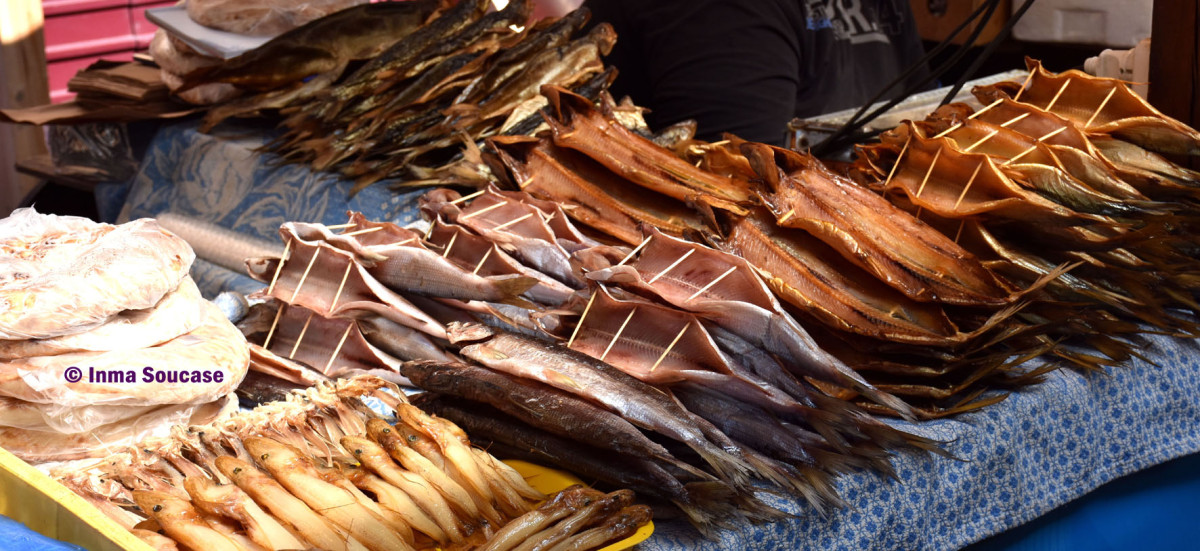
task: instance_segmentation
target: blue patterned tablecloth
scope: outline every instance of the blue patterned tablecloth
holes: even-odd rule
[[[1158,366],[1138,360],[1104,374],[1087,374],[1066,370],[1051,374],[1045,383],[1016,392],[999,405],[946,420],[896,425],[943,442],[961,461],[907,454],[895,458],[896,481],[868,472],[842,477],[838,491],[852,506],[823,517],[783,497],[766,499],[797,516],[789,521],[725,532],[719,541],[703,540],[684,524],[661,520],[654,535],[640,547],[645,550],[708,549],[957,549],[1032,520],[1117,478],[1175,458],[1200,451],[1200,352],[1194,342],[1153,336],[1151,347],[1142,352]],[[162,126],[129,189],[109,185],[98,192],[101,213],[119,213],[119,221],[170,212],[196,217],[255,237],[277,241],[278,224],[290,220],[342,223],[346,209],[362,210],[369,218],[407,223],[416,218],[415,199],[420,190],[397,196],[378,184],[347,200],[349,183],[296,166],[275,166],[251,150],[265,139],[258,133],[207,135],[197,133],[195,121]],[[208,297],[228,288],[245,292],[258,287],[249,278],[199,260],[192,273]]]

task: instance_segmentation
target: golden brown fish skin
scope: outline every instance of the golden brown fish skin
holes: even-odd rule
[[[955,345],[957,329],[941,308],[933,304],[913,301],[856,267],[837,260],[836,253],[823,243],[802,231],[777,227],[768,213],[756,208],[748,217],[734,220],[725,239],[710,237],[716,247],[744,258],[761,271],[768,285],[780,298],[833,327],[881,339],[918,344]]]
[[[341,464],[340,467],[347,479],[360,489],[370,492],[375,495],[380,505],[397,513],[415,530],[422,533],[443,545],[450,542],[446,534],[426,512],[404,491],[368,471],[360,465]]]
[[[628,537],[652,519],[652,512],[649,506],[643,505],[636,505],[624,508],[608,517],[600,526],[583,531],[563,540],[546,551],[578,551],[600,547],[606,543],[620,540]]]
[[[599,493],[578,485],[574,485],[558,492],[536,509],[511,521],[495,534],[476,551],[508,551],[526,540],[531,536],[572,513],[586,501],[598,497]]]
[[[228,517],[240,523],[245,530],[248,537],[257,544],[269,549],[299,549],[305,545],[275,519],[265,512],[246,494],[235,485],[219,485],[207,478],[191,476],[185,479],[185,487],[197,507],[210,514]]]
[[[695,212],[670,198],[634,185],[581,154],[555,146],[549,140],[520,137],[497,137],[489,141],[497,150],[522,190],[540,198],[553,200],[566,206],[568,216],[633,246],[641,241],[640,224],[648,224],[673,235],[681,235],[690,230],[700,231],[705,226]]]
[[[526,541],[514,548],[513,551],[544,551],[555,545],[581,529],[632,504],[634,497],[633,492],[629,490],[618,490],[598,498],[584,505],[572,514],[554,525],[529,537]]]
[[[132,494],[134,500],[144,513],[157,522],[172,539],[190,548],[217,551],[243,551],[239,545],[211,527],[189,501],[165,493],[141,490],[135,490]]]
[[[410,551],[414,548],[394,533],[382,518],[360,504],[355,496],[346,490],[323,480],[308,458],[289,446],[267,438],[252,437],[243,439],[246,448],[284,487],[346,531],[373,551]]]
[[[742,215],[746,212],[742,205],[755,202],[749,183],[702,171],[666,150],[635,134],[595,109],[589,100],[557,86],[547,85],[541,91],[550,100],[550,110],[546,118],[551,127],[555,145],[576,150],[599,162],[617,174],[639,185],[698,207],[718,208]]]

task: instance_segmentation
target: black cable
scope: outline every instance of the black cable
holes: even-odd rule
[[[949,70],[967,54],[1000,4],[1000,0],[990,0],[985,4],[981,5],[980,9],[986,7],[986,12],[964,44],[954,53],[952,57],[916,84],[907,86],[901,94],[857,121],[863,112],[870,108],[873,101],[863,105],[851,120],[844,124],[828,138],[813,148],[813,153],[819,157],[829,154],[847,143],[847,139],[850,135],[899,103],[915,92],[920,90]]]
[[[939,106],[946,105],[957,95],[966,81],[970,80],[980,67],[992,54],[999,44],[1005,40],[1017,22],[1033,4],[1035,0],[1026,0],[1024,4],[1014,13],[997,35],[984,49],[953,86],[949,92],[942,100]]]

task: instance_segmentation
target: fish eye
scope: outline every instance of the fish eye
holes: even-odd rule
[[[355,449],[354,452],[357,455],[361,455],[363,452],[363,450],[361,449]]]
[[[416,435],[411,435],[407,438],[410,442],[414,442],[418,440],[418,436]]]
[[[162,505],[157,504],[152,507],[153,512],[159,512],[163,509]]]
[[[266,461],[268,458],[269,456],[270,455],[265,453],[260,456],[260,457],[261,460]]]
[[[392,432],[392,429],[390,428],[386,428],[381,431],[386,434]]]
[[[241,467],[237,467],[232,471],[235,475],[240,473],[242,470],[242,468]]]

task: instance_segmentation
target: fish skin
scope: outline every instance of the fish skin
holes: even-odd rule
[[[554,143],[559,146],[577,150],[599,162],[617,174],[637,184],[696,206],[722,209],[741,215],[746,213],[741,205],[755,202],[749,183],[702,171],[613,121],[595,109],[589,100],[557,86],[545,85],[541,91],[549,100],[546,118],[551,127]]]
[[[608,517],[598,526],[580,532],[562,540],[546,551],[569,551],[597,547],[629,537],[641,526],[649,522],[652,517],[652,511],[650,507],[645,505],[635,505],[624,508]]]
[[[210,514],[227,516],[241,523],[251,540],[267,549],[298,549],[305,545],[274,518],[261,509],[252,499],[234,484],[220,485],[203,476],[190,476],[185,479],[185,487],[195,505]]]
[[[884,406],[894,409],[903,416],[911,416],[911,408],[902,401],[875,388],[847,365],[821,348],[798,322],[785,312],[750,264],[742,258],[669,236],[650,228],[648,242],[639,255],[626,264],[590,272],[587,277],[596,281],[613,283],[650,292],[674,306],[693,312],[785,360],[789,369],[798,376],[808,376],[852,388]],[[724,273],[728,274],[716,284],[710,285]]]
[[[600,403],[638,426],[655,431],[684,443],[701,454],[721,477],[737,485],[745,485],[752,468],[739,457],[713,443],[686,411],[663,392],[587,355],[525,336],[504,332],[494,334],[485,341],[466,345],[460,353],[490,368],[517,376],[538,380],[565,391],[586,397]],[[475,328],[451,325],[451,341],[455,342]]]
[[[439,217],[433,221],[433,227],[427,242],[435,251],[439,250],[448,259],[463,268],[474,269],[479,266],[479,273],[489,276],[498,275],[521,275],[535,278],[538,283],[525,292],[525,296],[538,303],[555,306],[561,305],[569,299],[575,290],[541,272],[525,266],[491,242],[456,224],[448,224]],[[452,239],[454,246],[450,245]]]
[[[164,493],[144,490],[134,490],[132,494],[133,499],[146,515],[155,520],[171,538],[193,549],[202,549],[216,551],[241,551],[242,548],[219,531],[212,528],[188,500]]]
[[[530,100],[516,108],[506,121],[500,126],[498,134],[506,136],[525,135],[535,135],[542,129],[548,129],[545,120],[542,108],[548,104],[543,95]],[[615,67],[606,67],[603,72],[576,86],[571,87],[571,91],[591,101],[597,99],[615,80],[617,71]]]
[[[667,462],[678,462],[666,449],[650,440],[626,420],[605,409],[573,395],[534,381],[522,380],[503,373],[462,363],[418,362],[406,362],[402,367],[402,372],[419,387],[428,391],[488,404],[526,423],[566,438],[602,444],[621,453],[651,457]]]
[[[529,537],[569,514],[594,493],[578,485],[574,485],[555,494],[532,512],[512,520],[491,537],[478,551],[507,551]]]

